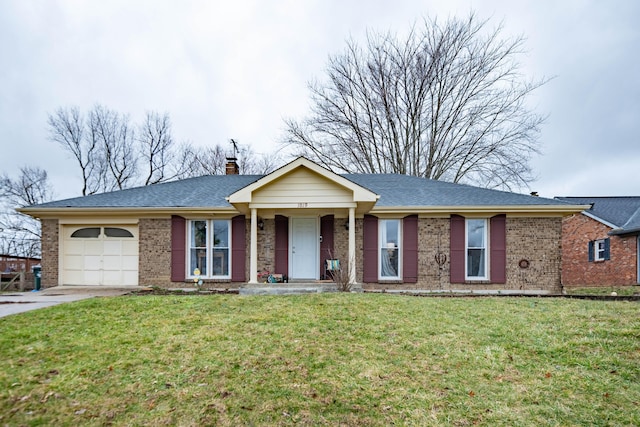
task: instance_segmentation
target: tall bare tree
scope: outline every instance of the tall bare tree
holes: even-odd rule
[[[288,119],[285,144],[331,169],[339,171],[373,173],[399,173],[455,182],[470,182],[490,187],[512,188],[526,185],[532,178],[529,159],[539,151],[537,138],[543,117],[532,111],[527,104],[528,95],[547,81],[527,79],[520,73],[518,59],[523,52],[524,37],[501,38],[502,26],[490,30],[487,21],[479,21],[472,13],[466,21],[454,18],[443,23],[427,18],[420,27],[415,26],[404,39],[390,33],[370,33],[364,48],[350,40],[344,53],[329,57],[327,81],[309,83],[313,107],[310,116],[303,120]]]
[[[0,207],[1,211],[0,218],[0,253],[20,256],[35,257],[40,256],[40,225],[39,221],[31,217],[16,212],[14,208],[47,202],[53,198],[53,191],[48,179],[47,172],[40,168],[24,167],[20,169],[20,175],[15,179],[10,178],[7,174],[0,175]]]
[[[88,124],[90,135],[97,140],[101,155],[100,169],[102,174],[102,191],[108,191],[126,188],[134,184],[136,173],[136,162],[137,156],[134,137],[134,131],[128,116],[109,109],[101,105],[97,105],[88,113]]]
[[[148,185],[157,183],[174,178],[173,176],[167,176],[169,166],[174,159],[173,147],[174,143],[172,133],[171,121],[168,113],[160,114],[156,112],[147,112],[138,132],[138,140],[140,143],[140,153],[141,161],[145,166],[145,173],[143,185]]]
[[[50,139],[58,144],[65,150],[72,154],[81,171],[82,187],[82,195],[95,194],[103,189],[103,170],[102,154],[97,134],[87,131],[85,119],[77,107],[69,107],[58,109],[48,117],[49,133]]]

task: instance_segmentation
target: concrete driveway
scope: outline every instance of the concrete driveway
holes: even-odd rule
[[[23,312],[65,303],[101,296],[118,296],[145,289],[146,288],[134,286],[129,287],[79,286],[56,286],[58,287],[47,288],[37,292],[20,292],[0,294],[0,317],[3,317]]]

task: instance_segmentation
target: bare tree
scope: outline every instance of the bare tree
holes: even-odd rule
[[[240,174],[267,174],[282,165],[283,161],[280,155],[276,153],[260,154],[256,154],[250,146],[246,145],[236,144],[237,151],[233,148],[225,149],[219,144],[208,147],[197,147],[191,144],[183,144],[180,149],[179,159],[176,163],[179,172],[176,174],[181,178],[193,177],[205,175],[220,175],[226,173],[226,165],[229,157],[237,158]]]
[[[218,175],[225,174],[225,167],[227,154],[220,144],[209,147],[197,147],[192,144],[184,143],[180,148],[178,159],[176,166],[177,170],[176,174],[180,179],[208,175]]]
[[[251,155],[245,155],[244,160],[240,165],[242,175],[243,174],[265,175],[272,172],[285,163],[282,157],[278,152],[274,153],[254,153],[251,149],[250,151]]]
[[[58,143],[62,148],[72,154],[80,168],[82,181],[82,195],[93,194],[100,191],[103,187],[102,183],[104,174],[102,170],[103,164],[99,141],[97,135],[87,131],[85,120],[77,107],[69,107],[67,108],[59,108],[54,114],[50,114],[48,118],[49,134],[51,140]]]
[[[138,133],[138,140],[141,144],[140,149],[140,155],[142,163],[146,166],[146,174],[144,178],[144,185],[148,185],[157,183],[172,179],[174,176],[167,176],[168,169],[174,158],[173,146],[174,142],[172,136],[171,121],[168,113],[160,114],[156,112],[147,112]]]
[[[89,113],[88,124],[92,140],[97,138],[101,152],[102,192],[126,188],[134,182],[136,171],[136,156],[134,142],[134,133],[128,116],[109,109],[101,105],[96,105]]]
[[[213,146],[199,147],[187,142],[176,147],[172,133],[171,121],[168,113],[147,112],[142,123],[134,128],[128,116],[97,104],[84,117],[77,107],[61,108],[48,117],[50,139],[72,154],[80,168],[83,185],[82,195],[127,188],[137,185],[149,185],[172,180],[205,175],[225,174],[227,157],[233,156],[239,158],[240,174],[267,174],[283,163],[279,154],[256,154],[250,146],[234,144],[234,148],[225,149],[219,143]]]
[[[501,39],[502,26],[489,30],[486,21],[478,21],[473,14],[467,20],[451,19],[442,24],[434,19],[425,19],[422,28],[414,27],[405,39],[391,34],[370,33],[364,48],[351,40],[342,54],[330,57],[327,69],[328,79],[324,82],[314,82],[309,85],[313,106],[311,115],[303,120],[287,120],[286,145],[333,170],[368,173],[399,173],[455,182],[471,182],[489,187],[511,188],[526,185],[532,178],[529,162],[531,155],[538,153],[538,133],[543,117],[531,111],[527,104],[528,95],[547,80],[528,80],[521,75],[517,59],[523,52],[524,37]]]
[[[40,222],[32,217],[18,213],[15,208],[47,202],[53,198],[53,191],[48,179],[47,172],[42,169],[29,167],[22,167],[18,179],[12,179],[6,174],[0,175],[0,196],[2,213],[0,215],[0,253],[4,253],[18,256],[35,257],[39,256],[41,251],[40,240]]]

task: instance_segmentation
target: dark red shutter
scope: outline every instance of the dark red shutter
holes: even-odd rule
[[[403,282],[408,283],[417,283],[418,279],[418,215],[413,215],[403,218],[403,232],[402,249],[403,253],[402,257],[403,261]]]
[[[506,215],[503,214],[492,217],[490,220],[490,240],[489,244],[490,256],[490,279],[492,283],[502,284],[506,283]]]
[[[288,274],[288,217],[277,215],[275,217],[275,273],[280,274]]]
[[[231,281],[236,282],[246,282],[246,221],[243,215],[232,217],[232,258]]]
[[[171,281],[176,282],[182,282],[185,280],[186,262],[186,220],[182,217],[173,215],[171,218]]]
[[[321,216],[320,233],[321,231],[322,241],[320,247],[320,278],[325,275],[326,259],[332,259],[335,257],[334,250],[334,215],[327,215],[322,217]]]
[[[378,282],[378,218],[370,215],[365,215],[363,225],[363,281],[366,283]]]
[[[450,222],[450,283],[465,283],[465,218],[458,215],[451,215]]]

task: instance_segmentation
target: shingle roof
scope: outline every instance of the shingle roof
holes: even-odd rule
[[[82,208],[114,207],[118,208],[135,207],[230,207],[225,199],[228,195],[259,179],[262,175],[208,175],[199,177],[110,192],[56,201],[37,205],[38,208],[57,208],[61,207]]]
[[[394,174],[345,174],[344,177],[372,191],[381,196],[376,206],[508,206],[533,205],[537,206],[548,205],[566,205],[567,203],[556,200],[509,192],[488,189],[467,185],[427,179],[413,176]]]
[[[628,197],[557,197],[556,199],[570,203],[579,204],[592,204],[591,208],[585,211],[589,215],[613,227],[612,234],[623,234],[636,232],[640,231],[640,197],[630,196]]]
[[[384,207],[423,206],[427,207],[444,206],[560,206],[568,204],[563,201],[445,182],[398,174],[344,174],[343,177],[381,196],[376,206]],[[231,207],[225,197],[263,177],[262,175],[211,175],[99,194],[51,202],[31,207],[44,208],[97,208],[104,207],[127,208],[162,207],[205,207],[220,208]]]

